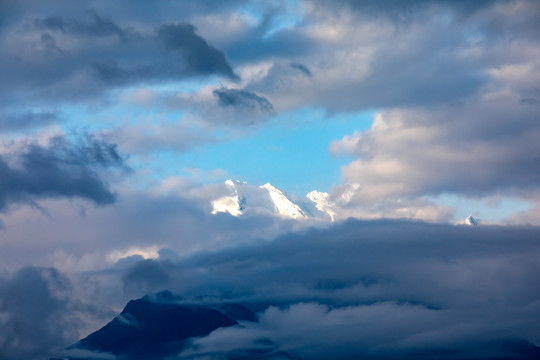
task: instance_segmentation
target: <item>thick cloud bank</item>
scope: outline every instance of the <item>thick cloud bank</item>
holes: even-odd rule
[[[478,358],[523,356],[518,340],[539,344],[540,288],[537,278],[540,250],[538,228],[514,228],[492,227],[477,228],[446,226],[403,221],[350,222],[328,229],[283,236],[269,243],[197,255],[173,265],[169,262],[154,261],[172,278],[168,285],[180,294],[209,294],[247,303],[263,310],[258,324],[245,324],[245,329],[222,329],[198,341],[200,353],[229,351],[236,346],[246,346],[247,339],[253,340],[250,346],[257,347],[256,339],[268,338],[280,345],[276,350],[283,351],[295,358],[421,358]]]
[[[540,344],[540,285],[537,278],[540,268],[540,229],[533,227],[506,227],[490,226],[476,227],[437,225],[419,222],[382,220],[378,221],[349,221],[324,230],[313,230],[285,235],[272,240],[183,257],[168,249],[161,249],[155,260],[134,256],[122,259],[110,268],[85,274],[84,290],[73,280],[73,296],[85,295],[85,300],[105,311],[120,299],[134,298],[166,288],[187,299],[202,297],[240,303],[258,312],[259,322],[241,322],[243,328],[218,329],[207,337],[193,340],[193,346],[181,354],[179,358],[218,358],[224,354],[258,350],[295,359],[354,358],[362,357],[376,359],[470,359],[505,358],[532,359],[539,353],[534,346]],[[72,317],[72,310],[63,307],[55,321]],[[12,303],[9,308],[4,305],[3,311],[11,316],[18,310],[19,303]],[[14,284],[18,278],[16,273],[3,283]],[[2,302],[10,300],[9,292],[3,291]],[[69,345],[58,338],[56,346]],[[95,291],[88,291],[88,284],[93,284]]]

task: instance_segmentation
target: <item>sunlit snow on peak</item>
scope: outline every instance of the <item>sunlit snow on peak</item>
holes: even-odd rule
[[[224,183],[230,188],[231,194],[217,199],[217,200],[212,201],[212,214],[223,213],[228,213],[234,216],[239,216],[243,214],[245,209],[245,200],[244,196],[238,194],[238,190],[236,186],[238,184],[248,184],[244,182],[228,180]]]
[[[247,214],[263,214],[298,220],[309,218],[327,219],[333,221],[335,213],[331,213],[332,207],[328,202],[328,204],[319,204],[315,199],[323,198],[324,196],[291,197],[285,192],[275,187],[269,183],[261,186],[250,185],[243,181],[233,180],[227,180],[224,187],[225,195],[211,202],[212,208],[212,214],[223,213],[227,213],[236,217]]]
[[[458,222],[457,221],[457,225],[478,226],[478,221],[471,215],[470,215],[464,220],[462,220]]]
[[[326,213],[330,216],[332,222],[334,221],[336,216],[336,207],[334,203],[329,199],[329,194],[325,192],[321,192],[316,190],[310,192],[306,195],[308,199],[315,203],[317,210]]]
[[[264,185],[260,186],[261,189],[265,189],[267,190],[274,205],[275,210],[278,214],[286,217],[295,218],[306,218],[307,216],[303,210],[296,204],[291,201],[283,192],[270,184],[269,182]]]

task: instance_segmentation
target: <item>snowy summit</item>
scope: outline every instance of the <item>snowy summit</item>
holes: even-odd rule
[[[329,206],[321,206],[321,199],[326,199],[329,194],[316,192],[319,196],[313,196],[314,192],[309,194],[304,198],[295,198],[278,188],[268,183],[261,186],[255,186],[249,185],[245,182],[236,180],[227,180],[225,183],[225,191],[227,194],[211,202],[212,208],[212,214],[223,213],[227,213],[237,217],[243,215],[247,212],[263,214],[270,214],[286,218],[295,219],[318,218],[325,218],[333,220],[334,214],[330,211]]]
[[[457,222],[457,225],[478,226],[478,221],[471,215],[469,215],[466,219],[461,221]]]

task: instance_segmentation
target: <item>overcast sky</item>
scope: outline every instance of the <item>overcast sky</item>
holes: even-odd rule
[[[218,352],[229,335],[245,346],[258,335],[276,339],[294,356],[313,358],[316,354],[301,352],[314,344],[343,350],[342,359],[367,351],[375,358],[447,347],[450,338],[470,349],[472,343],[508,339],[540,344],[540,329],[530,320],[539,316],[538,264],[540,212],[540,4],[534,0],[426,1],[299,0],[251,1],[135,1],[1,0],[0,5],[0,358],[42,357],[97,329],[130,299],[167,287],[196,296],[198,292],[211,292],[261,304],[261,320],[253,332],[221,333],[202,341],[200,349]],[[268,182],[300,200],[312,189],[327,193],[337,220],[335,224],[319,219],[299,221],[256,213],[237,218],[225,213],[212,215],[211,201],[227,194],[226,179],[239,179],[257,187]],[[307,317],[314,323],[302,326],[324,329],[325,324],[336,324],[336,343],[326,345],[316,330],[299,341],[297,324]],[[365,336],[365,343],[352,345],[345,333],[371,321],[380,330]],[[482,230],[467,230],[451,225],[471,214],[480,221]],[[38,305],[13,300],[14,293],[47,299]],[[236,284],[220,274],[219,266],[244,279]],[[396,320],[379,322],[377,313],[395,313]],[[65,331],[48,330],[53,317]],[[257,288],[253,283],[267,276],[268,284]],[[347,257],[352,250],[365,264],[356,266],[358,260]],[[305,231],[315,232],[317,241],[309,242]],[[420,320],[408,329],[409,317]],[[319,256],[311,259],[307,247]],[[300,250],[297,257],[282,256]],[[406,338],[413,331],[424,334]]]

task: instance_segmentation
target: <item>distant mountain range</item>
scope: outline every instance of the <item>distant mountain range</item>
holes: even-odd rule
[[[229,194],[212,201],[212,214],[223,213],[228,213],[234,216],[239,216],[249,213],[264,213],[294,219],[318,218],[332,220],[334,219],[335,213],[332,206],[329,201],[329,195],[326,193],[315,191],[310,192],[306,197],[294,197],[268,183],[259,187],[250,185],[245,182],[236,180],[227,180],[225,183],[229,191]]]
[[[269,214],[280,217],[299,220],[313,218],[335,221],[339,214],[339,209],[348,204],[359,186],[358,184],[350,184],[337,196],[315,190],[310,192],[304,197],[293,197],[283,190],[279,189],[268,183],[261,186],[253,186],[244,181],[234,180],[227,180],[225,183],[228,194],[212,201],[212,214],[227,213],[236,217],[249,214]],[[468,225],[475,226],[479,223],[471,214],[467,219],[458,221],[455,225]]]

